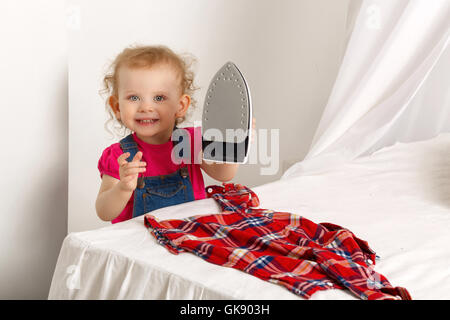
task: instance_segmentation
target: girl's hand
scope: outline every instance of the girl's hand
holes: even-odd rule
[[[252,139],[251,144],[253,145],[257,133],[256,132],[256,120],[253,116],[252,121],[252,137],[251,141]]]
[[[128,162],[126,159],[130,156],[129,152],[123,154],[118,157],[119,169],[119,173],[120,177],[119,186],[121,190],[131,192],[136,189],[139,173],[146,171],[146,162],[140,161],[142,158],[142,151],[138,151],[131,162]]]

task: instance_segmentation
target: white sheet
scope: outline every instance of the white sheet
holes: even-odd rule
[[[260,207],[295,213],[317,222],[331,222],[348,228],[361,238],[366,240],[381,258],[374,267],[376,271],[386,276],[393,286],[407,287],[413,299],[450,299],[450,134],[441,134],[431,140],[406,144],[402,143],[380,150],[371,156],[362,158],[318,174],[310,172],[253,188],[260,200]],[[145,227],[142,216],[131,220],[96,230],[69,234],[64,241],[55,270],[48,299],[293,299],[304,300],[280,286],[264,281],[240,271],[211,264],[190,253],[172,254],[158,244]],[[157,218],[182,218],[193,215],[219,212],[219,205],[212,199],[206,199],[153,211]],[[311,299],[357,299],[347,291],[334,289],[315,293]]]
[[[312,144],[305,158],[313,163],[317,160],[330,161],[345,161],[368,155],[397,141],[416,141],[430,138],[441,132],[450,132],[450,51],[446,49],[450,43],[450,0],[397,0],[393,1],[377,0],[363,0],[361,7],[335,82],[315,133]]]

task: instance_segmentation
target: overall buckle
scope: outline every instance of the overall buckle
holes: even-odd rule
[[[137,187],[140,189],[144,188],[145,185],[144,181],[144,177],[138,177],[137,183]]]
[[[185,178],[189,175],[188,170],[188,168],[184,166],[184,168],[183,166],[180,170],[180,172],[183,178]]]

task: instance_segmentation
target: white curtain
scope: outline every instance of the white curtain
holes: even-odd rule
[[[296,163],[285,172],[282,178],[292,177],[307,171],[322,171],[346,161],[370,154],[381,148],[391,145],[398,141],[407,142],[422,140],[433,137],[442,132],[450,132],[450,48],[449,44],[450,26],[450,0],[363,0],[360,4],[358,13],[338,75],[308,153],[303,161]]]

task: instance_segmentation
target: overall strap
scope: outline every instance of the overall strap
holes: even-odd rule
[[[124,153],[128,152],[131,154],[130,155],[127,159],[128,162],[131,162],[134,157],[139,150],[137,144],[133,138],[132,134],[131,134],[120,140],[120,144],[121,148]]]

